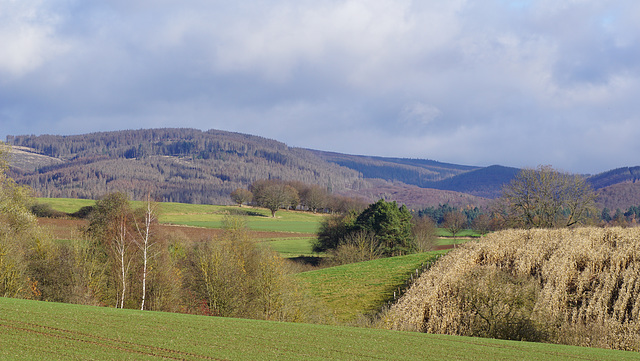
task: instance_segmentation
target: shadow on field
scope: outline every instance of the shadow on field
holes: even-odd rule
[[[317,267],[321,264],[322,257],[314,256],[300,256],[296,257],[289,258],[287,259],[291,261],[302,266],[308,266]]]

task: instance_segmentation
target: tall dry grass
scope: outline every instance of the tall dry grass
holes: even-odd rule
[[[538,340],[588,346],[634,350],[640,350],[640,228],[577,228],[570,229],[507,230],[488,235],[480,241],[467,243],[444,257],[417,281],[383,318],[386,327],[394,329],[415,330],[424,332]],[[512,333],[500,334],[506,327],[519,327],[524,324],[513,322],[516,318],[530,326],[514,337]]]

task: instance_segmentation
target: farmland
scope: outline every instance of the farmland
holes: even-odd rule
[[[352,264],[343,265],[315,271],[304,272],[296,275],[297,279],[315,296],[324,302],[329,307],[340,322],[355,322],[359,316],[376,313],[388,301],[393,300],[394,291],[399,296],[399,291],[415,270],[436,259],[447,251],[436,251],[396,257],[386,258]]]
[[[433,251],[314,270],[295,274],[294,279],[312,305],[322,308],[327,315],[307,322],[320,322],[326,325],[259,321],[190,315],[182,313],[142,312],[138,311],[0,298],[0,359],[36,359],[55,355],[56,359],[96,358],[101,359],[146,359],[155,358],[184,359],[410,359],[555,359],[585,359],[590,360],[633,359],[637,354],[605,350],[532,343],[387,331],[370,328],[352,328],[335,326],[340,325],[376,326],[377,313],[406,289],[407,281],[415,272],[447,251]],[[252,238],[269,245],[284,257],[310,256],[313,233],[308,231],[318,226],[323,216],[309,213],[279,211],[275,220],[264,210],[246,207],[191,205],[162,203],[162,232],[180,234],[193,240],[214,238],[219,234],[223,219],[229,215],[244,215]],[[50,230],[60,242],[70,242],[80,234],[78,228],[86,221],[67,219],[40,219],[40,223]],[[56,199],[39,199],[57,210],[72,213],[94,201]],[[465,242],[476,234],[469,233],[456,240],[440,240],[440,246],[453,242]]]
[[[424,360],[511,360],[516,359],[539,360],[636,360],[638,353],[557,345],[390,331],[373,329],[235,319],[144,311],[139,311],[0,298],[0,358],[6,360],[63,359],[122,359],[141,360],[160,359],[199,360],[263,360],[268,359],[291,360],[360,360],[364,359],[391,360],[419,359]]]
[[[247,207],[187,204],[162,202],[160,206],[160,215],[159,220],[166,232],[180,232],[193,240],[209,239],[220,233],[223,221],[226,216],[232,215],[243,216],[253,238],[262,241],[268,241],[272,248],[286,257],[308,256],[312,255],[311,242],[324,215],[304,212],[281,210],[276,213],[276,218],[271,217],[269,211],[261,208]],[[58,239],[71,239],[78,235],[77,228],[87,223],[80,220],[40,219],[41,225],[48,227]],[[77,212],[82,207],[95,205],[95,201],[91,200],[60,198],[37,198],[37,202],[49,205],[54,209],[61,212],[72,213]],[[480,236],[470,230],[465,230],[457,234],[456,239],[452,239],[450,233],[445,229],[437,229],[437,234],[440,238],[435,245],[445,249],[448,245],[464,243],[470,238],[475,238]],[[137,207],[142,206],[141,202],[133,201],[132,206]]]
[[[162,202],[160,206],[160,223],[210,228],[221,228],[224,217],[229,215],[246,216],[247,227],[253,231],[283,232],[307,234],[313,234],[317,231],[319,223],[322,219],[322,215],[305,212],[301,212],[282,210],[277,212],[275,218],[271,217],[268,210],[260,208],[229,206],[203,205]],[[47,204],[56,210],[67,213],[73,213],[83,207],[95,204],[94,200],[89,200],[58,198],[36,198],[39,203]],[[143,202],[132,201],[132,207],[139,207]]]

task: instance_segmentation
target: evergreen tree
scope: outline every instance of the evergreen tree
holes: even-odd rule
[[[382,253],[388,256],[392,256],[404,254],[412,251],[414,247],[411,232],[411,224],[412,216],[405,206],[398,207],[395,201],[391,202],[387,202],[382,199],[377,202],[372,204],[359,215],[356,220],[352,231],[365,231],[373,233],[378,239],[382,247]]]

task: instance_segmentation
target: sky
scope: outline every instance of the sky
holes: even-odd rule
[[[593,174],[618,167],[640,165],[640,0],[484,0],[268,0],[227,1],[209,0],[0,0],[0,141],[8,135],[37,134],[66,135],[115,130],[170,127],[225,130],[273,138],[292,146],[354,154],[429,159],[464,165],[530,167],[546,164],[568,172]]]

